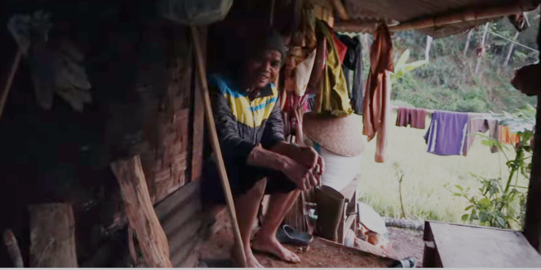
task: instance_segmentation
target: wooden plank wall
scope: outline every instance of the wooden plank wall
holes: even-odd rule
[[[164,77],[162,82],[156,80],[156,84],[166,83],[160,87],[165,87],[165,95],[158,98],[149,96],[149,102],[156,102],[148,109],[156,111],[147,113],[149,117],[145,126],[145,133],[151,141],[147,144],[142,146],[141,159],[153,202],[157,203],[181,187],[187,182],[186,175],[188,152],[191,98],[192,94],[192,52],[185,27],[170,27],[163,31],[163,36],[158,36],[159,31],[148,31],[148,42],[162,42],[164,55],[164,65],[155,67],[164,69]],[[144,91],[153,88],[146,79],[140,79],[137,87],[138,91]],[[144,78],[146,70],[142,70],[140,75]]]

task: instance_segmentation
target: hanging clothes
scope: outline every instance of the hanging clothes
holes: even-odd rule
[[[368,136],[368,141],[372,140],[377,134],[376,153],[375,159],[377,163],[386,161],[387,132],[389,124],[391,87],[390,74],[394,69],[392,58],[392,43],[389,31],[385,24],[380,24],[375,34],[375,38],[370,51],[370,56],[371,66],[366,85],[366,91],[364,99],[363,120],[363,134]]]
[[[416,108],[402,108],[402,107],[398,109],[397,116],[396,126],[400,126],[407,127],[409,124],[413,128],[421,129],[425,129],[426,113],[427,115],[426,109]]]
[[[463,151],[463,155],[467,156],[468,151],[475,139],[475,133],[484,133],[489,131],[489,136],[497,140],[499,139],[499,129],[498,120],[494,119],[487,119],[487,114],[472,113],[468,113],[468,120],[467,139]],[[498,147],[496,146],[491,147],[491,152],[494,153],[498,152]]]
[[[348,48],[346,56],[343,62],[343,69],[346,79],[348,86],[351,102],[354,112],[358,114],[362,114],[363,110],[363,100],[364,94],[363,73],[362,46],[359,35],[352,38],[346,35],[342,35],[338,37]],[[354,75],[353,81],[351,85],[349,83],[349,73],[353,71]]]
[[[329,26],[324,22],[318,19],[317,24],[317,29],[321,35],[317,37],[326,39],[327,49],[327,56],[325,66],[320,83],[320,90],[316,99],[315,106],[315,112],[320,113],[331,114],[335,116],[346,116],[354,112],[351,108],[345,77],[341,65],[339,52],[334,41],[334,34]]]
[[[424,138],[428,145],[428,152],[433,154],[445,156],[450,155],[462,155],[467,136],[468,124],[468,114],[464,113],[443,111],[435,111],[432,116],[432,120],[429,128]]]
[[[314,50],[304,61],[297,65],[294,71],[295,89],[295,93],[298,97],[302,97],[305,93],[307,88],[314,64],[316,56],[316,50]]]
[[[499,139],[501,143],[505,144],[509,144],[515,146],[519,141],[520,143],[520,139],[517,133],[512,133],[509,127],[505,126],[500,126],[499,129],[500,135]]]
[[[348,47],[340,40],[334,32],[331,33],[332,37],[333,43],[335,46],[336,50],[338,53],[340,61],[340,65],[342,65],[348,51]]]

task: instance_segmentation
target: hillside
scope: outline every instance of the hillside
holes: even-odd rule
[[[538,60],[538,52],[525,47],[537,49],[536,40],[539,23],[539,16],[537,12],[532,12],[528,14],[531,25],[529,29],[519,34],[516,41],[525,46],[513,45],[512,52],[506,67],[504,63],[515,35],[517,31],[507,18],[491,23],[488,29],[486,39],[486,53],[481,59],[477,74],[475,70],[478,58],[476,57],[484,30],[484,25],[472,30],[468,48],[464,55],[468,32],[446,38],[434,39],[431,46],[429,63],[404,75],[394,83],[392,100],[395,104],[405,106],[410,105],[423,108],[449,110],[467,112],[511,111],[525,107],[527,103],[535,105],[535,98],[522,95],[511,86],[510,81],[516,68],[533,63]],[[410,31],[394,34],[393,39],[395,63],[405,49],[412,51],[408,62],[425,59],[426,36],[417,32]],[[363,50],[366,72],[369,64],[368,47]],[[370,44],[372,40],[366,40],[365,44]]]

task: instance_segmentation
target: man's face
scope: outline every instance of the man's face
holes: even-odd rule
[[[261,56],[253,58],[248,62],[247,71],[249,73],[245,74],[249,77],[249,82],[251,86],[257,88],[257,89],[265,87],[270,83],[274,82],[279,73],[280,68],[281,64],[281,52],[274,50],[269,50],[264,52]]]

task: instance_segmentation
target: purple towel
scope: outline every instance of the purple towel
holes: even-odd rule
[[[466,113],[462,113],[443,111],[435,111],[432,116],[432,121],[425,137],[425,139],[428,145],[428,152],[439,155],[462,155],[467,134],[468,114]]]

